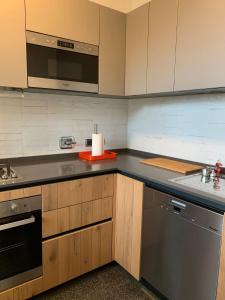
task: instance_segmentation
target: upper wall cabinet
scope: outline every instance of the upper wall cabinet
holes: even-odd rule
[[[99,44],[99,7],[98,5],[87,0],[47,0],[49,1],[41,0],[26,0],[26,27],[28,30],[64,38],[97,45]]]
[[[178,29],[176,57],[175,88],[176,91],[183,90],[199,89],[220,87],[225,86],[225,44],[224,40],[225,24],[225,4],[224,0],[187,0],[180,0],[178,20]]]
[[[10,87],[23,88],[27,87],[26,58],[26,51],[25,28],[25,15],[24,0],[1,0],[0,17],[1,23],[0,30],[0,34],[1,38],[0,45],[0,86],[6,87]]]
[[[125,46],[126,38],[126,15],[117,11],[108,8],[102,7],[100,9],[100,37],[99,60],[99,93],[102,94],[123,96],[125,93],[125,54],[126,44]]]
[[[150,4],[149,15],[149,27],[148,50],[148,60],[147,83],[147,93],[152,93],[169,92],[173,91],[174,83],[175,54],[176,40],[177,19],[178,7],[178,0],[152,0]]]
[[[149,4],[148,3],[133,11],[127,15],[127,21],[126,44],[126,95],[132,95],[145,94],[147,89],[146,75],[147,71],[147,54],[148,32]]]

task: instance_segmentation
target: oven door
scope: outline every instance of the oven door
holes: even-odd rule
[[[50,47],[29,43],[27,43],[27,57],[28,79],[28,87],[47,88],[65,90],[72,90],[98,93],[98,56],[59,48]]]
[[[35,212],[23,214],[18,216],[8,217],[0,220],[0,291],[4,290],[16,285],[40,276],[42,273],[42,244],[41,221],[41,211],[35,211]]]

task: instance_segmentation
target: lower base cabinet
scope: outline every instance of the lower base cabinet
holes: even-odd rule
[[[20,285],[12,289],[0,293],[0,300],[23,300],[31,298],[41,293],[42,291],[42,277],[39,277],[39,278],[32,280],[26,283]]]
[[[81,230],[48,240],[43,242],[43,276],[0,293],[0,300],[25,300],[37,295],[47,290],[79,276],[94,269],[104,265],[112,261],[112,221],[108,221],[103,223]]]
[[[115,214],[114,219],[115,223],[114,228],[114,246],[115,250],[114,251],[115,261],[117,262],[124,268],[134,277],[138,280],[140,279],[140,271],[141,249],[141,237],[142,221],[143,199],[143,190],[144,184],[141,182],[132,179],[122,175],[118,174],[117,176],[116,187]]]
[[[104,223],[75,232],[58,237],[44,242],[43,245],[43,291],[47,290],[60,284],[79,276],[96,268],[106,264],[112,261],[112,220]]]

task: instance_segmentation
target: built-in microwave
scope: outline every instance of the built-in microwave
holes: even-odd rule
[[[99,60],[98,55],[99,51],[98,46],[69,40],[63,39],[34,32],[28,31],[26,33],[28,83],[28,87],[37,88],[54,89],[76,91],[98,93],[98,70]]]

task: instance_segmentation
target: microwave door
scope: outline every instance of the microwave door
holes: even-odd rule
[[[31,44],[27,43],[27,48],[28,82],[29,87],[47,88],[73,90],[98,93],[98,56],[75,52],[66,50]]]

